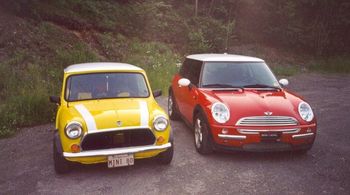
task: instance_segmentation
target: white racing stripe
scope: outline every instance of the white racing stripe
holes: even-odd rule
[[[139,102],[140,106],[140,126],[148,126],[149,118],[149,113],[147,103],[148,102],[142,101]]]
[[[94,118],[84,105],[80,104],[75,106],[76,110],[80,113],[83,118],[84,119],[87,126],[87,130],[88,132],[92,130],[97,130],[96,124]]]

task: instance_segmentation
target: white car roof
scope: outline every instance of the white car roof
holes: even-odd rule
[[[129,64],[123,63],[103,62],[97,62],[93,63],[84,63],[71,65],[64,69],[65,74],[66,73],[70,73],[96,71],[131,71],[129,70],[135,71],[139,71],[144,70],[136,66]]]
[[[262,59],[253,57],[240,55],[228,54],[224,53],[226,54],[195,54],[187,56],[187,58],[196,60],[200,61],[209,62],[232,62],[230,61],[237,62],[265,62]]]

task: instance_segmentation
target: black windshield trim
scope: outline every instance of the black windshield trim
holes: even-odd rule
[[[276,81],[277,81],[277,77],[276,76],[269,66],[269,64],[268,66],[264,60],[260,61],[203,61],[203,63],[201,71],[199,87],[197,88],[211,89],[203,86],[202,82],[202,78],[203,72],[205,68],[205,66],[208,66],[208,64],[213,63],[264,63],[272,74]],[[242,86],[235,86],[232,88],[238,88],[244,90],[244,87]],[[280,86],[275,88],[276,89],[282,90],[282,87]],[[274,88],[275,87],[273,87],[270,89]],[[258,88],[253,88],[256,89]],[[214,64],[213,66],[215,66]]]
[[[64,96],[64,100],[67,102],[75,102],[93,100],[98,100],[113,99],[117,99],[134,98],[149,98],[151,94],[150,91],[151,91],[145,76],[144,74],[140,72],[123,71],[119,71],[117,72],[100,72],[86,73],[72,74],[68,76],[65,80]],[[67,100],[66,95],[67,97],[67,83],[69,78],[73,76],[81,75],[98,74],[112,74],[115,73],[126,73],[139,74],[143,76],[146,86],[148,90],[148,96],[142,97],[113,97],[95,98],[88,99],[72,100]]]

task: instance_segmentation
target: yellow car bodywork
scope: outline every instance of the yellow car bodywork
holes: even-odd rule
[[[62,151],[66,160],[86,164],[106,162],[108,155],[79,156],[78,154],[85,151],[76,152],[71,149],[73,144],[81,145],[80,144],[85,135],[92,133],[97,133],[105,131],[121,131],[124,129],[146,126],[151,130],[155,137],[155,146],[163,146],[169,142],[170,142],[171,128],[169,123],[165,131],[157,131],[153,126],[154,119],[158,116],[164,116],[169,121],[168,116],[155,100],[150,87],[145,71],[141,69],[127,66],[122,66],[122,68],[108,68],[109,66],[102,68],[96,65],[95,69],[90,64],[90,68],[82,68],[70,70],[65,69],[61,94],[56,117],[56,126],[62,147]],[[66,101],[65,94],[66,92],[67,78],[72,75],[80,74],[99,73],[97,72],[105,73],[124,72],[131,73],[136,72],[141,74],[144,76],[150,95],[146,98],[127,98],[127,97],[107,99],[101,99],[85,100],[70,102]],[[82,131],[82,136],[76,139],[71,139],[66,135],[65,128],[72,121],[81,123],[83,132]],[[137,159],[147,158],[157,156],[158,154],[167,150],[167,148],[161,148],[159,149],[153,149],[134,153],[134,158]],[[88,119],[94,121],[96,129],[92,129],[88,130],[88,125],[91,125],[78,109],[82,107],[90,114]],[[122,126],[117,126],[116,121],[122,121]],[[140,111],[142,105],[147,108]],[[148,121],[143,121],[146,117]]]

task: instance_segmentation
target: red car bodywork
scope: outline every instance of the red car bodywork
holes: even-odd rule
[[[183,119],[189,126],[193,127],[194,117],[198,112],[203,112],[210,126],[211,137],[216,147],[228,149],[240,149],[250,151],[275,151],[301,149],[307,149],[311,147],[315,139],[317,126],[315,116],[311,122],[304,121],[300,116],[298,110],[299,103],[304,101],[302,98],[284,89],[277,91],[268,91],[253,89],[227,90],[201,88],[197,88],[194,84],[187,87],[179,86],[178,81],[182,78],[180,74],[176,74],[173,79],[170,91],[173,95],[178,111]],[[239,120],[245,117],[259,116],[267,118],[266,113],[272,116],[281,116],[292,117],[297,120],[297,124],[282,126],[277,125],[265,126],[249,126],[237,124]],[[230,109],[230,119],[223,124],[218,123],[212,116],[211,111],[211,106],[216,102],[222,102]],[[276,133],[279,132],[279,138],[273,141],[272,145],[269,140],[263,140],[262,134]],[[234,135],[233,139],[228,139],[223,136],[227,136]],[[281,145],[281,147],[274,147],[274,145]],[[267,148],[263,143],[268,143]],[[304,136],[312,134],[312,136]]]

